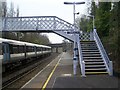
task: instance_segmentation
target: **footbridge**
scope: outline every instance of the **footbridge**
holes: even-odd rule
[[[76,74],[77,64],[79,61],[80,68],[80,72],[82,76],[86,76],[88,74],[107,74],[111,75],[113,74],[112,61],[110,61],[106,52],[96,31],[96,29],[88,33],[89,32],[80,32],[80,30],[72,24],[71,24],[66,21],[59,18],[55,16],[37,16],[33,17],[7,17],[3,18],[3,22],[2,26],[3,30],[1,31],[6,32],[52,32],[57,34],[73,42],[74,43],[74,47],[73,68],[73,74]]]

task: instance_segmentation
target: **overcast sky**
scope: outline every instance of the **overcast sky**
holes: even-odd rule
[[[7,0],[9,6],[11,1],[12,2],[14,3],[14,7],[17,8],[17,6],[19,6],[20,12],[20,16],[56,16],[62,19],[63,19],[68,22],[73,23],[73,6],[71,5],[64,5],[63,3],[66,1],[72,2],[76,1],[74,2],[78,2],[87,1],[85,0]],[[47,34],[49,38],[52,43],[61,43],[63,39],[63,38],[60,37],[56,35],[52,34]],[[80,12],[80,14],[83,14],[87,12],[86,9],[86,4],[84,5],[76,5],[76,12]]]

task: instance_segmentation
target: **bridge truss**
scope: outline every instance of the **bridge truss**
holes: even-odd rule
[[[75,27],[71,24],[55,16],[37,16],[39,17],[35,16],[37,17],[7,17],[3,20],[5,21],[3,25],[4,25],[3,27],[5,31],[33,31],[42,30],[47,32],[53,30],[62,31],[73,30],[74,28]]]

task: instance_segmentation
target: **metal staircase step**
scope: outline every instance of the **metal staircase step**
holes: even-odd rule
[[[85,72],[106,72],[108,70],[105,68],[93,68],[89,69],[85,69]]]
[[[82,54],[100,54],[100,52],[82,52]]]
[[[92,68],[88,69],[85,69],[85,71],[106,71],[108,69],[104,68]]]
[[[99,53],[88,53],[90,52],[86,53],[86,52],[82,54],[84,55],[96,55],[94,56],[98,55],[102,55]]]
[[[97,44],[94,42],[81,42],[81,44]]]
[[[82,48],[82,50],[98,50],[98,48],[88,48],[90,49],[86,48]]]
[[[97,44],[95,43],[81,43],[81,46],[97,46]]]
[[[103,60],[101,59],[93,59],[95,60],[91,59],[87,59],[83,61],[88,62],[103,62]]]
[[[85,72],[86,75],[94,75],[92,74],[96,75],[101,74],[99,75],[104,74],[108,74],[108,72]]]
[[[98,45],[94,44],[81,44],[81,47],[96,47]]]
[[[96,43],[95,45],[91,44],[89,45],[85,44],[81,44],[81,47],[84,47],[82,48],[87,47],[92,47],[97,48],[97,47]]]
[[[82,50],[82,52],[99,52],[99,50]]]
[[[104,65],[104,62],[85,62],[85,65]]]
[[[107,66],[103,65],[86,65],[85,68],[105,68]]]
[[[101,55],[99,54],[83,54],[83,57],[101,57]]]
[[[97,48],[80,48],[83,50],[100,50]]]
[[[81,48],[99,48],[95,45],[81,45]]]
[[[81,44],[86,44],[91,43],[89,44],[93,43],[97,43],[94,41],[80,41]]]
[[[96,42],[93,40],[91,41],[79,41],[82,42]]]
[[[91,48],[95,48],[96,49],[98,47],[94,46],[81,46],[81,48],[89,48],[87,49]]]
[[[95,47],[96,46],[97,48],[97,44],[93,43],[95,44],[86,44],[82,43],[81,46],[82,47]]]
[[[102,57],[83,57],[83,61],[85,59],[102,59]]]
[[[79,42],[82,44],[96,44],[96,42]]]
[[[81,48],[82,46],[83,48],[86,47],[90,48],[89,47],[97,48],[97,47],[96,43],[95,45],[91,44],[93,45],[89,44],[91,45],[84,44],[81,44]]]

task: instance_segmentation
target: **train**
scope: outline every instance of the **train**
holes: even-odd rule
[[[0,52],[0,62],[2,62],[2,72],[3,72],[7,71],[5,70],[11,67],[14,68],[12,67],[17,66],[21,64],[22,63],[28,62],[27,61],[28,59],[28,61],[32,58],[34,58],[42,56],[49,55],[51,54],[51,47],[49,46],[42,45],[26,42],[20,41],[8,39],[0,38],[0,49],[1,47]]]

